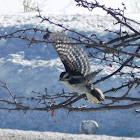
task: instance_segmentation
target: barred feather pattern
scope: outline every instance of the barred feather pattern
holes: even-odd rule
[[[56,50],[61,60],[62,61],[67,72],[74,76],[85,76],[89,74],[90,72],[90,67],[88,59],[86,55],[82,49],[78,46],[72,43],[75,43],[73,39],[70,38],[64,34],[59,32],[54,32],[56,33],[52,33],[52,39],[55,43],[54,44]]]

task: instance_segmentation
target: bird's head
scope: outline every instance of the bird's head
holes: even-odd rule
[[[65,82],[70,80],[71,79],[71,75],[67,72],[63,72],[60,74],[60,78],[59,81],[61,82]]]

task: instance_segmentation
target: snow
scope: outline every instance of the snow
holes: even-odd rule
[[[46,14],[50,14],[54,13],[61,14],[86,14],[91,14],[91,12],[90,12],[86,9],[81,8],[77,7],[75,2],[70,0],[64,1],[66,0],[59,0],[59,2],[54,0],[39,0],[41,1],[35,0],[31,0],[30,5],[34,7],[37,6]],[[110,0],[102,0],[98,1],[103,5],[105,4],[108,7],[116,8],[121,7],[122,9],[122,2],[125,3],[126,9],[125,13],[139,13],[140,7],[140,5],[139,0]],[[5,0],[3,3],[3,0],[0,0],[1,10],[0,8],[0,13],[3,14],[10,14],[10,15],[15,13],[16,12],[20,13],[24,11],[23,4],[23,0],[20,1],[16,0],[12,0],[12,2],[8,0]],[[93,11],[95,12],[93,13],[100,14],[106,14],[98,9]],[[95,0],[91,0],[89,1],[93,1]]]
[[[44,92],[44,89],[47,88],[49,93],[53,94],[57,93],[61,93],[62,89],[65,89],[65,91],[69,91],[64,85],[58,82],[59,75],[64,68],[54,49],[51,45],[42,44],[34,45],[28,48],[27,42],[21,40],[13,39],[0,39],[0,80],[7,83],[12,92],[17,95],[24,96],[32,96],[32,90],[37,91]],[[58,110],[54,112],[54,117],[51,116],[50,112],[27,111],[26,114],[21,111],[13,111],[9,113],[3,110],[0,110],[0,128],[19,129],[24,130],[47,131],[59,132],[68,133],[72,133],[76,134],[80,133],[79,129],[80,125],[83,120],[93,120],[97,122],[99,126],[97,133],[99,135],[125,136],[130,137],[140,137],[140,124],[139,126],[140,115],[136,113],[133,109],[128,110],[118,110],[95,112],[71,112],[69,113],[65,110]],[[70,28],[87,35],[93,32],[97,34],[102,37],[107,38],[108,35],[104,33],[102,29],[97,27],[99,25],[103,25],[107,28],[111,28],[110,21],[111,23],[112,19],[102,14],[98,16],[96,11],[94,15],[90,15],[87,11],[86,16],[84,11],[78,13],[76,9],[70,14],[71,9],[74,5],[69,2],[65,4],[64,3],[63,7],[58,8],[57,11],[53,10],[48,13],[44,10],[43,14],[45,15],[57,23],[61,23],[68,28]],[[7,0],[4,1],[0,0],[0,4],[2,8],[0,12],[1,13],[0,20],[0,35],[7,34],[20,29],[30,28],[37,27],[43,29],[49,28],[52,31],[62,30],[61,29],[47,23],[40,23],[40,19],[37,17],[37,13],[23,13],[23,8],[18,0],[12,0],[12,4]],[[91,65],[93,71],[100,68],[104,68],[104,69],[97,78],[110,73],[114,71],[118,67],[116,64],[109,68],[109,64],[100,64],[98,60],[93,60],[95,61],[90,61]],[[132,4],[132,0],[128,0],[131,2],[125,1],[130,9],[127,13],[127,15],[132,16],[140,21],[139,17],[139,2],[135,0],[135,3]],[[103,90],[101,91],[106,91],[109,87],[105,85],[115,86],[120,85],[119,84],[122,79],[117,79],[113,76],[112,81],[107,81],[106,85],[98,84],[97,86]],[[8,94],[4,89],[0,88],[0,98],[4,98],[8,96]],[[81,103],[88,103],[83,99],[76,105],[81,105]],[[132,94],[139,90],[133,88],[130,93]],[[137,2],[138,6],[136,9],[134,4]],[[120,5],[120,0],[119,2],[112,5]],[[32,37],[32,32],[27,35]],[[73,33],[69,35],[74,36]],[[135,60],[139,63],[138,59]],[[59,9],[64,9],[62,11]],[[38,35],[37,37],[42,37]],[[1,107],[3,105],[0,103]],[[83,137],[81,135],[80,139]]]
[[[63,139],[68,140],[95,140],[93,139],[100,140],[139,140],[139,138],[135,138],[121,137],[113,137],[112,135],[112,137],[104,135],[88,135],[80,134],[80,135],[64,133],[52,132],[46,132],[30,131],[13,130],[7,129],[0,129],[0,136],[1,140],[65,140]]]

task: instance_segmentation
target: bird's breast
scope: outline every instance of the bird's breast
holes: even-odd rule
[[[72,84],[72,85],[68,82],[67,83],[66,81],[62,83],[66,85],[64,86],[66,86],[71,90],[78,93],[83,94],[88,92],[88,91],[85,85],[83,84]]]

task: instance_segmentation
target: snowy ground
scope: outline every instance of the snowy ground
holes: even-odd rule
[[[62,85],[62,84],[58,82],[60,72],[63,71],[63,67],[52,45],[40,44],[32,46],[29,49],[26,42],[14,39],[12,40],[0,39],[0,80],[7,83],[12,92],[17,95],[31,96],[31,90],[44,92],[44,88],[48,88],[48,92],[53,94],[57,93],[61,93],[62,89],[69,90]],[[79,130],[80,123],[84,120],[93,120],[97,122],[99,126],[97,133],[99,135],[125,136],[130,137],[140,137],[140,126],[139,122],[140,118],[140,115],[135,113],[136,112],[132,109],[128,110],[117,110],[85,113],[73,112],[68,113],[67,111],[63,110],[57,110],[54,115],[54,117],[51,116],[50,112],[34,112],[30,111],[25,114],[21,111],[14,111],[9,113],[6,111],[0,110],[0,128],[19,129],[26,130],[45,131],[62,132],[78,134]],[[101,37],[106,38],[108,34],[105,34],[101,28],[98,28],[98,25],[103,25],[107,28],[113,29],[111,28],[114,26],[110,25],[112,19],[102,15],[88,15],[80,14],[66,15],[65,13],[61,14],[53,14],[45,15],[57,23],[61,23],[68,28],[73,29],[82,33],[86,35],[90,34],[91,32],[96,33]],[[40,19],[37,18],[37,14],[31,13],[15,13],[9,14],[1,14],[0,19],[0,35],[6,34],[10,33],[19,29],[36,27],[45,29],[48,28],[52,31],[61,30],[58,28],[53,26],[46,23],[40,23]],[[101,76],[109,74],[115,70],[119,66],[114,65],[110,69],[109,64],[102,65],[97,59],[91,62],[92,71],[99,68],[104,68],[104,69],[97,78]],[[119,84],[121,79],[115,79],[115,77],[110,81],[106,82],[106,85],[97,84],[97,86],[103,91],[107,90],[108,86],[113,86]],[[140,13],[126,13],[130,16],[139,20]],[[4,90],[0,88],[0,98],[4,98],[8,96]],[[132,89],[130,93],[131,94],[135,93],[139,89]],[[86,103],[88,101],[80,100],[81,103]],[[29,132],[29,136],[30,135],[35,132]],[[29,33],[28,36],[32,36],[32,33]],[[5,131],[6,135],[9,130]],[[13,132],[11,129],[10,131],[12,134]],[[81,135],[80,138],[85,136]],[[18,131],[19,134],[22,131]]]
[[[140,140],[140,138],[134,138],[122,137],[118,137],[102,135],[92,135],[76,134],[70,134],[54,132],[46,132],[30,131],[15,130],[5,129],[0,129],[0,140]]]

